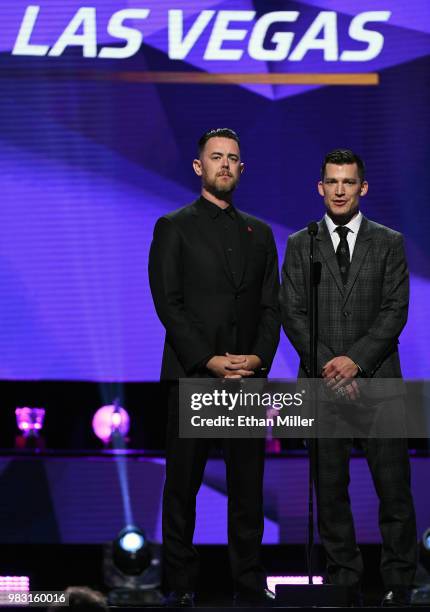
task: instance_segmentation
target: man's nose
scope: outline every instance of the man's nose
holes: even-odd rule
[[[229,163],[230,161],[228,157],[226,156],[222,158],[222,167],[227,168],[229,168]]]
[[[337,183],[336,186],[336,195],[341,196],[339,195],[344,195],[345,191],[343,183]]]

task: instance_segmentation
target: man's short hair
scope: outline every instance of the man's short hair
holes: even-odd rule
[[[240,148],[240,141],[238,136],[236,132],[229,128],[214,128],[216,129],[211,129],[204,133],[198,142],[198,152],[199,157],[209,139],[216,137],[228,138],[233,140],[237,142],[237,143]]]
[[[347,149],[335,149],[326,155],[323,162],[321,169],[321,180],[324,181],[326,165],[330,163],[331,164],[341,165],[350,164],[357,164],[358,174],[361,182],[365,181],[365,165],[362,159],[356,154],[352,151]]]

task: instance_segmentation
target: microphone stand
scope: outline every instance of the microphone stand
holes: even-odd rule
[[[309,260],[309,276],[310,280],[309,291],[309,317],[310,359],[311,397],[311,417],[316,418],[316,407],[314,383],[313,382],[317,376],[317,296],[314,259],[314,239],[318,232],[318,225],[315,221],[308,224],[308,233],[310,237]],[[313,570],[314,522],[314,505],[313,484],[316,476],[317,448],[317,438],[311,438],[308,443],[309,453],[308,505],[308,536],[307,551],[308,583],[313,585]]]
[[[308,439],[309,461],[308,504],[308,531],[307,550],[308,584],[299,586],[291,585],[276,585],[276,601],[280,603],[285,602],[290,606],[309,607],[346,607],[352,605],[348,587],[339,585],[327,584],[320,585],[313,582],[313,570],[314,524],[314,505],[313,484],[317,477],[317,453],[318,441],[316,437]],[[310,357],[310,409],[311,417],[315,417],[315,423],[317,428],[317,401],[315,380],[317,376],[318,303],[317,288],[319,281],[320,264],[314,262],[314,241],[319,229],[317,222],[311,222],[307,227],[310,238],[309,255],[309,275],[310,279],[308,311],[309,315]],[[318,265],[318,273],[316,269]]]

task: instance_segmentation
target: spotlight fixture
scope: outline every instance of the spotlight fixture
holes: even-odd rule
[[[430,552],[430,527],[424,531],[422,538],[422,541],[424,549],[428,552]]]
[[[9,607],[11,602],[11,597],[16,593],[28,593],[30,590],[30,580],[28,576],[0,576],[0,607]]]
[[[108,595],[109,605],[124,606],[130,605],[149,606],[160,605],[162,601],[162,595],[158,589],[161,583],[160,560],[161,547],[148,541],[143,531],[134,525],[129,525],[120,531],[115,541],[105,547],[104,566],[104,579],[106,586],[113,588]]]
[[[417,606],[430,606],[430,526],[423,532],[419,552],[418,565],[414,583],[419,586],[412,593],[411,604]]]
[[[45,450],[45,441],[41,434],[43,427],[45,415],[45,408],[17,407],[15,411],[17,427],[20,431],[20,435],[16,436],[15,443],[16,448],[22,449],[31,448],[39,450]]]
[[[115,564],[124,574],[132,576],[137,576],[141,574],[149,567],[151,560],[151,555],[143,531],[132,525],[123,529],[119,534],[113,545],[113,560]]]
[[[30,578],[27,576],[0,576],[0,592],[29,592],[30,588]]]
[[[123,439],[127,436],[130,426],[130,419],[126,410],[122,407],[115,403],[103,406],[97,410],[93,418],[92,427],[95,434],[105,445],[109,444],[114,436],[119,434]]]
[[[414,581],[418,584],[426,584],[430,586],[430,527],[428,527],[422,534],[421,542],[419,548],[419,560],[418,569],[417,574],[419,578]]]
[[[40,432],[42,430],[45,416],[45,409],[43,408],[17,407],[15,411],[17,424],[18,427],[24,436],[37,436]]]

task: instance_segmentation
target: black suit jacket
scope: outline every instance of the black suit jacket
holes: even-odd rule
[[[239,354],[257,354],[269,370],[279,341],[280,321],[278,303],[279,280],[276,248],[271,229],[260,220],[237,210],[240,227],[240,248],[242,264],[237,281],[233,281],[223,247],[213,233],[212,219],[197,200],[190,205],[175,211],[159,219],[156,223],[149,258],[149,275],[151,291],[157,313],[166,331],[161,378],[174,380],[181,377],[207,375],[207,370],[201,366],[213,355],[223,355],[227,352]]]
[[[401,377],[400,361],[397,348],[399,335],[407,320],[409,293],[409,280],[402,235],[395,231],[371,221],[363,217],[352,256],[347,285],[343,287],[335,252],[325,220],[319,221],[319,231],[316,238],[315,261],[321,262],[321,278],[318,288],[318,338],[317,359],[319,373],[325,363],[336,356],[347,355],[361,367],[366,377],[393,378]],[[282,322],[286,333],[301,358],[300,375],[307,375],[310,369],[309,350],[308,298],[309,290],[309,238],[307,230],[303,229],[289,237],[282,273],[282,284],[280,296]]]

